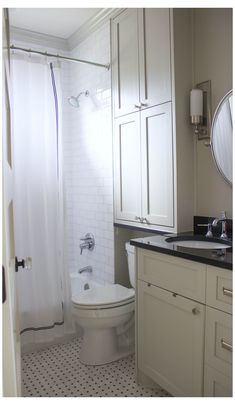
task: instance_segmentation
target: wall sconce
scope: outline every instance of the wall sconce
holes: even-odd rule
[[[191,90],[190,95],[190,119],[191,124],[195,126],[194,133],[198,136],[198,140],[210,138],[211,118],[211,80],[197,84],[196,87]]]
[[[194,133],[197,134],[199,133],[199,129],[198,127],[201,123],[202,125],[203,117],[203,91],[200,89],[195,88],[191,90],[190,95],[190,108],[191,124],[195,125],[195,128]]]

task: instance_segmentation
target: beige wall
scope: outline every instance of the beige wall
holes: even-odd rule
[[[232,9],[217,9],[194,9],[193,14],[193,21],[194,27],[193,31],[194,67],[194,84],[210,79],[212,87],[212,115],[220,100],[228,91],[232,89]],[[204,146],[204,141],[196,141],[195,146],[195,215],[216,216],[220,215],[220,210],[226,210],[228,217],[232,219],[232,188],[229,186],[218,172],[214,164],[210,148]]]

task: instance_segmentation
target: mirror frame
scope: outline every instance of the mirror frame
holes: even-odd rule
[[[222,176],[225,181],[232,187],[232,183],[225,175],[217,161],[214,151],[213,140],[213,134],[217,119],[218,116],[222,105],[223,105],[226,100],[228,100],[231,95],[233,95],[233,90],[231,90],[227,93],[226,93],[224,97],[222,98],[217,107],[214,114],[211,129],[211,138],[210,143],[213,159],[216,167],[219,172]]]

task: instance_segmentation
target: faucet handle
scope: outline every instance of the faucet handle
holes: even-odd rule
[[[228,238],[227,231],[227,220],[226,213],[227,212],[223,211],[221,213],[221,219],[222,227],[221,236],[219,236],[223,239],[227,239]]]
[[[226,215],[226,211],[221,211],[221,221],[225,221],[227,219]]]
[[[94,235],[90,233],[86,233],[84,238],[80,238],[81,241],[85,241],[90,242],[88,241],[94,240]]]
[[[207,223],[209,224],[197,224],[197,226],[202,227],[207,227],[207,232],[205,236],[208,237],[213,237],[212,228],[212,223]]]

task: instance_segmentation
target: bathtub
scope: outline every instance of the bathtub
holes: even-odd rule
[[[95,278],[93,274],[83,272],[85,273],[80,274],[77,272],[72,272],[74,273],[70,273],[70,277],[71,287],[72,296],[76,296],[78,295],[85,290],[93,288],[102,287],[104,284],[96,279]]]

